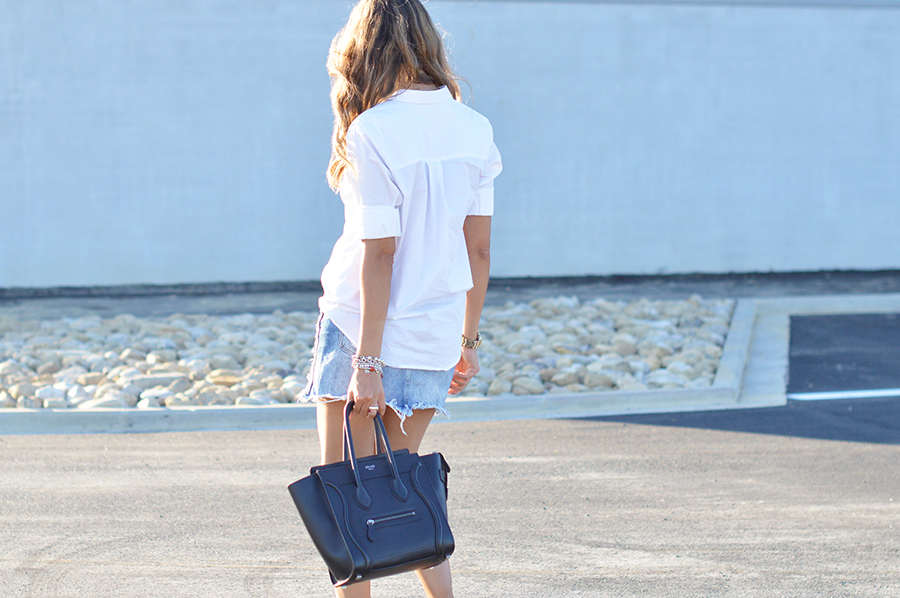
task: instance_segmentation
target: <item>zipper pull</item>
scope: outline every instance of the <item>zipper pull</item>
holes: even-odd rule
[[[373,542],[377,541],[376,540],[376,536],[375,521],[374,519],[369,519],[366,521],[367,529],[367,535],[369,540]]]

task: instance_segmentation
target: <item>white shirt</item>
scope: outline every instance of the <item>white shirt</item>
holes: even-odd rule
[[[465,294],[473,285],[463,230],[464,219],[469,215],[493,215],[493,181],[502,168],[490,123],[480,114],[453,99],[447,87],[436,90],[404,90],[359,115],[347,130],[347,150],[351,168],[345,170],[339,189],[345,216],[344,229],[321,276],[325,295],[319,301],[320,308],[357,346],[360,329],[360,267],[364,239],[396,237],[391,294],[380,357],[391,367],[445,371],[455,366],[460,357],[460,341],[465,309]]]

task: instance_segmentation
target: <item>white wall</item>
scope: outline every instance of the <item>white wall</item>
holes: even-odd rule
[[[884,8],[665,2],[653,4],[431,1],[432,14],[448,32],[455,62],[475,91],[469,103],[491,118],[506,167],[497,184],[493,273],[501,277],[631,273],[900,268],[897,234],[900,205],[900,2],[885,0]],[[341,205],[325,183],[331,121],[324,61],[330,39],[348,15],[350,2],[323,0],[0,0],[0,287],[317,279],[341,226]]]

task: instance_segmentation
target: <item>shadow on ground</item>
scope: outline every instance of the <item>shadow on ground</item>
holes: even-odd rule
[[[900,399],[896,398],[821,401],[789,401],[785,407],[697,412],[599,417],[586,419],[594,421],[610,421],[643,425],[704,429],[759,434],[767,434],[827,440],[884,444],[900,444]]]

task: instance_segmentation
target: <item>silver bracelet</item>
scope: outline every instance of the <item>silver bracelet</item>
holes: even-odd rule
[[[365,356],[355,354],[352,356],[351,363],[352,367],[358,370],[378,373],[383,378],[384,374],[383,369],[385,365],[384,361],[377,357]]]

